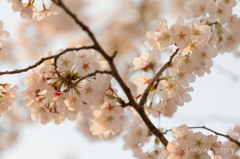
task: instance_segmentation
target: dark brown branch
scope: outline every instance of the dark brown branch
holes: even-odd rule
[[[146,101],[148,95],[154,83],[158,80],[160,76],[166,69],[172,65],[172,60],[175,55],[176,55],[179,50],[179,48],[176,49],[176,50],[171,56],[169,60],[157,73],[151,81],[148,86],[145,90],[140,100],[140,101],[139,105],[142,106],[143,106],[145,101]]]
[[[125,103],[123,100],[123,102],[120,106],[124,108],[130,105],[129,101],[128,103]]]
[[[93,46],[81,46],[83,47],[73,48],[68,48],[56,55],[48,56],[50,57],[41,58],[41,60],[40,60],[36,63],[35,64],[23,69],[18,70],[18,69],[11,71],[0,72],[0,76],[6,74],[15,74],[25,72],[36,67],[41,64],[45,61],[53,58],[61,56],[63,54],[64,54],[69,51],[76,51],[86,49],[92,49],[95,47]]]
[[[240,147],[240,142],[239,142],[236,140],[235,140],[228,135],[225,135],[217,132],[204,126],[198,126],[194,127],[189,127],[189,129],[205,129],[211,132],[212,132],[217,135],[224,137],[228,139],[232,142],[233,142]],[[172,129],[169,129],[164,132],[162,133],[165,134],[170,131],[172,131]]]
[[[169,130],[164,130],[166,131],[161,133],[166,134],[169,132],[173,130],[171,129],[167,129]]]
[[[168,141],[159,130],[155,127],[146,114],[143,106],[137,105],[136,105],[132,107],[134,107],[134,108],[138,113],[140,117],[146,126],[153,135],[166,147],[167,147]]]
[[[117,51],[115,51],[111,57],[113,59],[116,57],[117,53]]]
[[[62,2],[61,0],[53,0],[53,2],[63,9],[68,15],[72,17],[77,24],[85,31],[87,32],[91,40],[93,41],[94,45],[93,49],[94,49],[100,53],[108,62],[109,65],[111,69],[111,74],[117,81],[121,87],[128,98],[129,102],[129,106],[130,104],[139,114],[145,124],[150,131],[150,132],[154,134],[165,147],[167,146],[168,142],[167,140],[163,135],[152,123],[145,113],[145,112],[142,106],[139,106],[134,99],[132,95],[131,91],[120,76],[118,72],[114,63],[114,58],[116,55],[116,53],[114,53],[112,57],[107,54],[101,47],[97,41],[91,30],[76,17]],[[166,66],[163,71],[167,68]],[[168,62],[168,66],[170,66],[169,64]]]

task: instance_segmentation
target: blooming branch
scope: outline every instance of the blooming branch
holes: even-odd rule
[[[158,72],[151,81],[148,86],[145,90],[140,101],[139,105],[142,106],[144,105],[144,103],[146,100],[150,90],[151,90],[152,87],[154,83],[158,80],[160,76],[167,68],[171,66],[173,57],[176,55],[179,50],[179,48],[177,48],[175,52],[171,55],[170,59]]]
[[[95,47],[93,46],[81,46],[83,47],[73,48],[68,48],[56,55],[54,55],[42,58],[36,63],[35,64],[23,69],[18,70],[18,69],[12,71],[8,71],[0,72],[0,76],[6,74],[16,74],[24,72],[28,72],[27,71],[36,67],[43,63],[44,61],[49,60],[55,58],[57,58],[62,55],[70,51],[77,51],[87,49],[92,49]]]
[[[120,76],[113,61],[115,56],[116,56],[117,52],[114,53],[113,56],[109,56],[102,48],[99,44],[91,30],[74,15],[64,4],[61,0],[53,0],[53,2],[64,10],[68,15],[72,17],[77,24],[86,32],[87,32],[92,41],[93,41],[94,45],[93,49],[94,49],[100,53],[107,61],[111,69],[111,74],[118,82],[121,87],[128,98],[129,102],[129,105],[133,107],[138,113],[141,118],[150,131],[152,133],[161,141],[164,146],[167,146],[168,142],[167,140],[157,128],[155,127],[147,116],[142,106],[138,105],[134,99],[132,95],[131,91]],[[170,66],[168,62],[161,70],[162,70],[162,72],[169,66]],[[157,80],[157,76],[156,79],[153,83]],[[153,86],[149,86],[150,88]],[[160,71],[160,73],[159,76],[161,73]]]
[[[224,137],[228,139],[232,142],[233,142],[239,146],[240,148],[240,142],[236,140],[235,140],[228,135],[225,135],[217,132],[211,129],[204,126],[197,126],[195,127],[189,127],[189,129],[205,129],[211,132],[212,132],[217,135]],[[168,134],[166,133],[172,131],[172,129],[168,129],[169,130],[165,130],[165,132],[162,133],[164,134]]]

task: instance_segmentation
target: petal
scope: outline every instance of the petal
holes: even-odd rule
[[[133,78],[133,82],[134,84],[139,86],[144,84],[146,81],[142,76],[136,76]]]
[[[137,91],[140,95],[141,94],[144,92],[148,85],[147,84],[143,84],[145,85],[140,85],[142,86],[138,87]]]
[[[144,70],[142,73],[143,78],[147,79],[148,81],[150,79],[146,72]]]
[[[140,56],[141,59],[146,60],[149,58],[150,53],[146,52],[142,52]]]

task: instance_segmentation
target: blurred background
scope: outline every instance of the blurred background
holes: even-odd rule
[[[106,141],[99,140],[98,137],[92,136],[86,127],[87,121],[83,116],[76,121],[66,121],[59,125],[52,123],[45,125],[41,125],[39,120],[34,123],[30,117],[31,109],[22,105],[21,91],[26,88],[22,81],[28,73],[22,73],[17,75],[7,75],[1,76],[0,83],[7,83],[18,84],[19,90],[19,99],[7,113],[3,113],[0,119],[0,158],[7,159],[91,159],[99,158],[110,159],[134,158],[131,150],[123,150],[124,143],[122,136],[127,132],[122,132],[116,137]],[[150,51],[144,44],[146,31],[151,30],[150,22],[155,19],[166,18],[169,25],[174,23],[178,16],[184,16],[185,12],[182,6],[189,0],[172,0],[168,1],[150,0],[70,0],[68,6],[78,17],[92,29],[100,43],[108,53],[113,53],[116,49],[118,52],[116,62],[119,72],[136,95],[136,88],[132,83],[132,75],[133,69],[132,60],[143,51]],[[179,108],[172,118],[161,118],[160,122],[152,117],[151,119],[154,123],[162,128],[167,129],[184,124],[191,126],[206,126],[214,130],[224,134],[240,122],[240,58],[235,53],[223,53],[213,59],[214,65],[211,69],[211,74],[206,74],[201,78],[197,78],[196,82],[192,84],[194,91],[190,93],[192,101]],[[5,0],[0,0],[0,18],[4,23],[4,30],[10,31],[10,38],[4,43],[9,49],[9,53],[0,64],[0,71],[12,70],[19,68],[24,68],[38,61],[41,54],[47,52],[48,48],[52,48],[53,52],[61,48],[72,47],[78,45],[89,45],[91,42],[86,35],[63,11],[57,16],[50,16],[38,22],[35,18],[31,20],[21,19],[19,12],[13,13],[11,6],[13,5]],[[165,55],[163,52],[163,60],[161,64],[155,64],[154,69],[158,69],[168,58],[172,50],[167,50]],[[238,4],[234,9],[234,13],[240,15],[240,7]],[[36,0],[36,5],[41,10],[42,1]],[[169,134],[165,136],[171,141],[174,138]],[[146,151],[151,148],[151,145],[145,145]],[[210,134],[208,131],[200,130],[206,134]],[[49,5],[49,1],[45,0],[46,5]],[[219,139],[223,141],[227,140],[223,138]]]

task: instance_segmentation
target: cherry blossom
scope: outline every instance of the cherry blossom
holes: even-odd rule
[[[33,15],[33,10],[32,6],[29,5],[31,4],[24,4],[24,8],[22,8],[21,13],[22,14],[20,14],[22,18],[28,19],[32,19]]]
[[[77,119],[78,112],[82,111],[86,111],[91,105],[95,105],[96,108],[99,108],[106,100],[114,98],[116,99],[119,98],[112,94],[112,91],[117,94],[117,90],[110,89],[111,94],[107,93],[111,87],[111,77],[105,75],[101,75],[97,74],[95,78],[91,78],[82,81],[78,83],[78,85],[73,88],[69,89],[70,85],[58,77],[53,65],[54,60],[47,60],[36,68],[31,71],[28,71],[28,74],[24,80],[24,84],[28,85],[28,87],[24,92],[23,90],[22,96],[26,98],[23,103],[23,104],[32,108],[32,116],[33,120],[41,119],[41,123],[47,124],[47,123],[52,121],[56,124],[60,124],[67,118],[73,120]],[[97,56],[97,54],[93,53],[84,57],[80,57],[75,60],[79,52],[69,52],[64,55],[60,56],[58,60],[58,70],[62,72],[60,72],[61,76],[65,77],[70,80],[74,81],[100,68],[99,62]],[[81,67],[83,63],[88,63],[92,66],[92,71],[86,70]],[[52,52],[49,48],[48,53],[43,53],[42,57],[52,56]],[[78,72],[82,73],[79,75],[76,69],[83,69],[83,70]],[[56,51],[55,55],[58,55],[60,51]],[[112,116],[117,115],[113,113]]]
[[[142,74],[142,76],[136,76],[133,78],[133,82],[134,84],[139,86],[137,90],[138,93],[141,94],[142,94],[147,87],[151,80],[147,74],[145,74],[147,73],[143,71]]]
[[[182,25],[183,23],[182,19],[180,17],[177,22],[173,25],[172,25],[170,29],[171,31],[171,35],[174,43],[176,43],[177,47],[181,49],[185,48],[191,41],[191,30],[188,26]]]
[[[15,85],[11,87],[11,84],[6,83],[4,84],[0,84],[1,88],[0,89],[0,110],[1,112],[5,111],[4,112],[9,109],[10,109],[10,106],[11,108],[13,102],[17,100],[17,89],[18,89],[17,85]]]
[[[9,2],[13,3],[12,6],[12,8],[14,12],[21,11],[24,7],[22,3],[20,2],[22,1],[16,0],[6,0]]]
[[[207,159],[211,159],[211,157],[208,152],[212,152],[212,156],[215,158],[222,158],[221,155],[220,151],[221,145],[222,147],[221,141],[217,141],[218,137],[217,136],[209,135],[210,136],[205,135],[200,132],[193,133],[193,131],[189,130],[188,126],[184,125],[181,125],[181,127],[175,127],[172,129],[172,133],[175,138],[172,142],[168,144],[167,149],[164,149],[158,148],[158,150],[162,151],[159,156],[160,159],[165,158],[170,159],[174,158],[183,159],[200,159],[198,158]]]
[[[59,67],[58,65],[58,70],[61,72],[69,70],[72,70],[73,65],[74,67],[75,61],[74,62],[75,58],[76,58],[74,53],[72,52],[67,54],[66,54],[59,57],[58,61],[59,61],[58,63]]]
[[[140,69],[145,67],[149,67],[149,64],[153,58],[153,54],[151,54],[147,52],[142,52],[140,56],[141,57],[135,57],[133,61],[134,69]]]
[[[10,33],[8,31],[4,30],[3,29],[3,21],[0,20],[0,63],[4,57],[7,53],[8,49],[4,46],[3,47],[4,41],[5,39],[6,41],[9,37]]]
[[[34,12],[33,16],[37,16],[37,20],[42,20],[42,19],[51,15],[57,15],[59,11],[58,10],[58,9],[55,4],[52,3],[49,9],[46,9],[45,5],[43,5],[44,9],[42,11],[38,12]]]
[[[0,21],[0,40],[7,40],[9,37],[10,33],[5,30],[3,30],[3,21]]]
[[[186,17],[191,18],[196,18],[201,16],[205,16],[208,11],[208,8],[210,4],[210,1],[208,0],[200,0],[202,1],[195,0],[191,0],[193,1],[188,1],[185,5],[184,7],[186,11],[187,9],[188,11],[188,16]]]
[[[223,23],[227,22],[228,18],[231,16],[232,12],[232,8],[229,6],[228,6],[223,2],[219,2],[215,3],[211,3],[208,8],[210,16],[209,19],[210,22],[213,22],[217,20],[218,17],[221,24],[225,24]]]
[[[120,124],[119,120],[120,116],[124,111],[123,111],[122,107],[116,105],[114,101],[108,100],[110,101],[105,102],[101,107],[101,110],[96,109],[93,113],[93,114],[95,117],[93,120],[92,119],[93,123],[90,128],[90,132],[91,131],[93,135],[98,135],[100,139],[104,140],[108,137],[110,133],[114,135],[119,132],[121,127]]]

